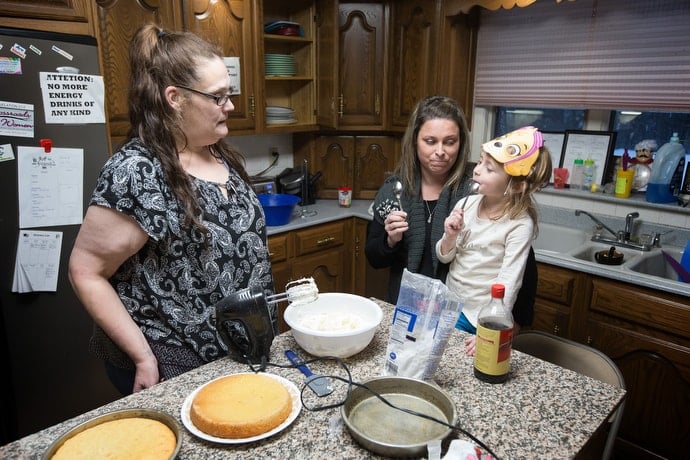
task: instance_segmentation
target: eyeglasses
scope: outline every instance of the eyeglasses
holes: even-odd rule
[[[232,95],[228,93],[220,95],[217,95],[205,92],[189,87],[181,85],[173,85],[179,88],[187,90],[195,93],[210,99],[213,99],[218,106],[223,106],[231,99]]]

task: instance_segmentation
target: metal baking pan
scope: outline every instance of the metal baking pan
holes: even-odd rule
[[[135,417],[148,418],[159,421],[169,427],[175,435],[176,439],[176,446],[170,458],[171,460],[176,458],[181,447],[182,439],[181,428],[179,424],[173,417],[166,413],[158,410],[139,408],[131,408],[110,412],[86,421],[68,431],[51,444],[42,457],[43,460],[50,460],[61,446],[68,440],[87,429],[109,421]]]
[[[358,387],[353,390],[345,403],[341,408],[341,415],[353,438],[366,449],[381,455],[393,457],[412,457],[425,456],[427,452],[427,442],[434,440],[442,440],[449,436],[453,429],[442,424],[398,410],[389,406],[365,388]],[[378,377],[364,382],[365,385],[396,406],[422,413],[441,420],[455,426],[457,422],[457,410],[449,395],[435,385],[417,379],[392,377]]]

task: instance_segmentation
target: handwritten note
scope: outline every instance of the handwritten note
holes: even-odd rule
[[[56,291],[63,232],[20,230],[19,235],[12,288],[12,292],[22,293],[40,291]]]
[[[83,149],[53,148],[50,153],[46,153],[42,147],[27,147],[19,146],[17,154],[18,176],[19,218],[19,228],[81,224],[83,217]]]

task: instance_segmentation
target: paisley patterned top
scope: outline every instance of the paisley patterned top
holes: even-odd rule
[[[197,229],[184,225],[184,212],[168,186],[161,165],[137,139],[132,139],[109,159],[102,170],[90,204],[111,208],[132,217],[150,237],[145,246],[121,266],[110,280],[128,311],[151,344],[185,348],[198,356],[203,364],[225,355],[227,350],[216,329],[213,304],[229,293],[251,286],[261,286],[267,294],[274,290],[268,251],[265,218],[262,208],[253,190],[230,167],[227,199],[217,184],[192,177],[202,214],[201,221],[208,229],[207,238]],[[111,356],[100,356],[117,365],[119,360]],[[105,349],[92,344],[92,350]]]

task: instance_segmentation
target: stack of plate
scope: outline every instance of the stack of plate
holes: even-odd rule
[[[275,106],[266,106],[266,124],[269,125],[285,124],[289,124],[297,122],[294,109],[289,107]]]
[[[265,54],[264,58],[265,64],[265,76],[292,76],[296,75],[296,70],[294,56],[287,54]]]

